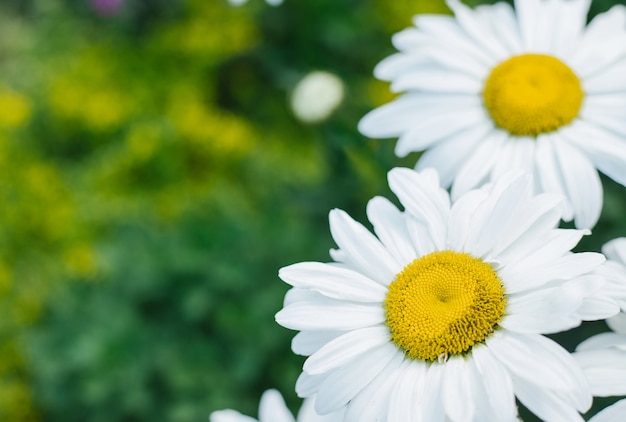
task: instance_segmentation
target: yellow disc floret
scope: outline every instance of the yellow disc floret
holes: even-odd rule
[[[566,64],[552,56],[540,54],[523,54],[511,58],[494,67],[486,81],[483,93],[485,105],[496,125],[517,136],[533,136],[554,131],[570,122],[577,117],[583,101],[584,95],[580,79]]]
[[[505,293],[501,280],[490,265],[465,253],[449,251],[432,252],[408,264],[390,285],[384,304],[386,312],[386,324],[390,328],[392,340],[412,358],[427,361],[434,361],[441,357],[467,353],[477,343],[484,341],[504,315],[506,304]]]

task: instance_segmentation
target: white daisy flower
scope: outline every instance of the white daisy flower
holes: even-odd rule
[[[569,252],[588,231],[556,228],[562,214],[562,196],[550,194],[534,195],[530,176],[507,175],[481,189],[470,191],[451,204],[449,194],[439,186],[438,174],[433,170],[393,169],[389,174],[389,185],[404,207],[402,212],[381,196],[371,200],[366,210],[376,236],[339,209],[330,212],[330,230],[339,249],[331,251],[333,263],[303,262],[280,269],[279,277],[293,287],[286,295],[284,308],[275,316],[279,325],[299,331],[291,345],[295,353],[308,356],[295,389],[302,398],[317,394],[315,409],[321,414],[346,408],[346,421],[517,421],[516,398],[543,420],[581,421],[579,413],[589,409],[592,396],[583,373],[567,350],[542,335],[562,331],[580,325],[579,309],[589,294],[605,281],[600,276],[589,274],[605,260],[602,254]]]
[[[604,409],[591,418],[588,422],[624,422],[624,415],[626,415],[626,399],[623,399]]]
[[[281,394],[277,390],[271,389],[264,392],[261,398],[259,408],[259,418],[258,420],[231,409],[216,411],[210,414],[210,422],[313,422],[341,422],[343,419],[343,412],[338,412],[328,415],[319,415],[315,412],[314,407],[313,399],[306,399],[303,404],[298,413],[297,419],[295,419],[287,407]]]
[[[612,396],[626,396],[626,314],[621,313],[607,320],[607,324],[613,331],[596,335],[582,342],[577,348],[574,356],[583,370],[589,382],[593,395],[601,397]]]
[[[602,207],[602,188],[596,168],[622,185],[626,184],[626,8],[618,5],[585,24],[590,0],[515,0],[515,11],[506,3],[480,6],[472,10],[457,0],[447,0],[456,17],[439,15],[419,15],[414,18],[415,27],[396,34],[392,40],[399,52],[382,61],[374,71],[378,78],[392,82],[391,90],[405,93],[394,101],[371,112],[360,121],[359,128],[362,133],[373,138],[399,137],[395,154],[404,156],[413,151],[426,151],[417,163],[417,169],[432,167],[439,171],[443,186],[452,186],[453,198],[489,180],[495,180],[510,169],[521,169],[535,175],[537,191],[562,193],[567,199],[563,217],[566,221],[574,219],[577,228],[591,228],[597,221]]]
[[[318,123],[327,119],[336,109],[341,103],[344,97],[344,85],[341,79],[336,75],[332,73],[324,71],[313,71],[304,76],[295,86],[291,95],[290,104],[294,114],[300,121],[311,124]]]

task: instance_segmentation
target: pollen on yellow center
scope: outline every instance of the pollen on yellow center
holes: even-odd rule
[[[427,361],[434,361],[441,357],[467,353],[476,344],[485,340],[503,317],[506,305],[505,292],[501,281],[491,265],[468,254],[450,251],[438,251],[422,257],[411,262],[399,273],[391,284],[384,303],[386,314],[386,323],[390,330],[392,340],[412,358]]]
[[[540,54],[525,54],[512,57],[493,68],[485,84],[483,94],[485,106],[496,125],[517,136],[533,136],[554,131],[570,122],[578,116],[584,96],[580,79],[565,63],[552,56]]]

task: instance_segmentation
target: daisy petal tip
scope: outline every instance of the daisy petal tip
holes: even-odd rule
[[[373,111],[366,114],[366,115],[361,118],[357,125],[357,129],[360,133],[369,138],[374,131],[373,126],[374,126],[371,122],[372,118],[371,118]]]
[[[344,210],[337,208],[335,208],[329,211],[329,222],[332,228],[333,224],[339,221],[340,220],[344,219],[347,214]]]
[[[409,153],[413,152],[411,149],[399,142],[397,142],[394,148],[394,152],[397,157],[402,158],[406,157]]]

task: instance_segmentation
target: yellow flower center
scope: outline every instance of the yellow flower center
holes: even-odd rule
[[[583,101],[584,94],[580,80],[568,66],[555,57],[541,54],[525,54],[512,57],[493,68],[485,84],[483,95],[485,105],[496,125],[514,135],[523,136],[536,136],[542,133],[551,132],[569,123],[577,117]]]
[[[386,312],[386,324],[390,328],[392,340],[412,358],[427,361],[432,361],[448,356],[466,353],[476,344],[484,340],[494,330],[496,325],[503,317],[506,305],[505,292],[499,277],[490,265],[465,253],[449,251],[432,252],[408,264],[390,285],[384,304]]]

